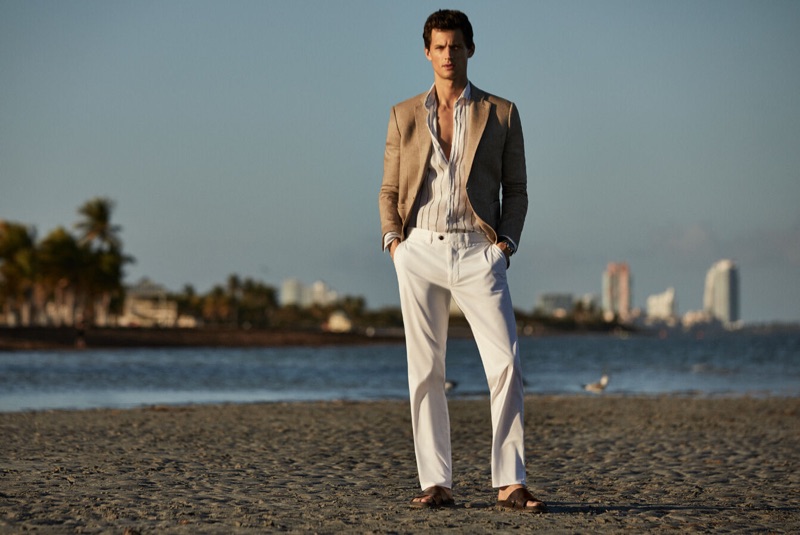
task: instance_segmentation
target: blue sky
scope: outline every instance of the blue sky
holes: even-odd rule
[[[517,309],[531,310],[541,292],[600,293],[602,271],[609,261],[628,261],[634,275],[634,305],[643,306],[648,295],[676,288],[680,313],[701,308],[705,272],[718,258],[734,258],[740,269],[743,320],[750,322],[800,319],[800,2],[721,0],[504,1],[451,3],[355,1],[126,1],[0,0],[0,218],[35,225],[40,239],[59,225],[72,226],[80,204],[97,195],[112,198],[126,251],[138,260],[128,268],[127,282],[146,276],[176,291],[189,282],[202,292],[234,273],[279,287],[283,279],[324,280],[340,293],[364,296],[370,308],[397,304],[396,282],[388,257],[381,253],[377,203],[389,106],[429,88],[433,75],[423,52],[421,29],[427,14],[443,6],[463,9],[472,19],[477,49],[468,69],[474,85],[517,102],[522,117],[528,159],[530,208],[522,240],[509,275]]]

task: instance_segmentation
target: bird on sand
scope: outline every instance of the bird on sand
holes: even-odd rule
[[[593,393],[602,393],[605,389],[609,382],[609,378],[607,374],[603,372],[603,374],[598,382],[583,385],[584,390]]]

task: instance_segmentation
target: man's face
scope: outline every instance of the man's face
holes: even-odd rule
[[[431,62],[435,75],[442,79],[458,81],[466,80],[467,74],[467,60],[474,54],[474,47],[468,50],[461,30],[438,30],[434,29],[431,33],[431,47],[425,50],[426,56]]]

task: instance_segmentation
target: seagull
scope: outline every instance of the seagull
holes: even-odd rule
[[[599,394],[603,392],[608,384],[609,378],[607,374],[603,372],[603,374],[598,382],[587,384],[583,386],[584,390],[590,392]]]
[[[455,381],[450,380],[446,380],[445,383],[445,392],[448,393],[455,389],[458,383]]]

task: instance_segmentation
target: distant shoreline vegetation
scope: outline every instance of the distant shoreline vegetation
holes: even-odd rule
[[[79,219],[73,226],[75,234],[60,226],[38,241],[35,227],[0,219],[0,346],[16,347],[16,342],[8,342],[11,329],[35,333],[58,346],[85,343],[90,329],[94,338],[114,333],[120,340],[127,339],[134,345],[160,340],[167,345],[195,345],[204,338],[213,345],[241,343],[259,345],[288,340],[302,341],[302,337],[278,337],[276,333],[348,333],[359,339],[396,339],[402,336],[402,315],[396,306],[369,311],[362,296],[343,296],[325,304],[279,305],[276,289],[260,281],[231,274],[226,281],[201,295],[188,283],[180,292],[171,292],[147,280],[126,287],[123,282],[125,265],[134,262],[134,258],[125,253],[120,235],[122,228],[112,223],[114,200],[98,197],[85,202],[78,210]],[[537,309],[532,312],[516,311],[519,333],[525,337],[559,333],[607,333],[626,336],[637,330],[627,323],[605,317],[592,303],[578,303],[568,313],[553,315]],[[451,316],[450,329],[453,336],[470,336],[468,322],[455,307]],[[137,339],[122,337],[123,327],[138,328],[143,335]],[[153,327],[160,336],[147,338],[144,334]],[[187,335],[188,330],[178,327],[189,327],[205,334]],[[327,341],[343,341],[346,337],[331,336]],[[760,326],[762,331],[781,326]],[[234,343],[237,332],[245,333]],[[23,346],[36,342],[32,337]]]
[[[97,327],[188,327],[211,329],[267,330],[272,329],[326,330],[344,332],[376,332],[403,328],[399,308],[391,307],[379,310],[367,310],[365,298],[358,296],[343,296],[330,303],[305,306],[279,304],[276,289],[260,281],[231,274],[225,284],[218,284],[205,294],[200,294],[188,283],[180,292],[171,292],[145,279],[136,285],[126,287],[123,282],[125,265],[134,262],[134,257],[125,253],[120,235],[122,228],[112,222],[115,201],[97,196],[78,208],[79,219],[73,226],[74,234],[61,225],[38,241],[35,226],[0,220],[0,327],[72,327],[80,331]],[[596,311],[579,309],[567,318],[550,318],[518,312],[520,324],[529,334],[549,330],[613,330],[617,324],[603,321]],[[453,332],[469,329],[462,315],[456,310],[452,316]]]

